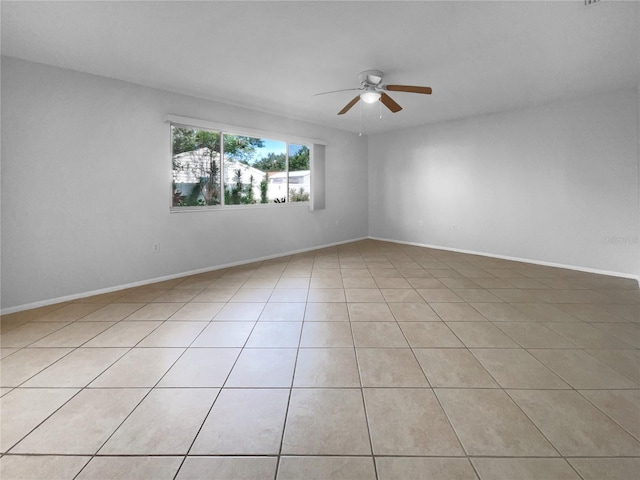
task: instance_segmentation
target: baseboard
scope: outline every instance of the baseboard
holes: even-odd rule
[[[532,264],[557,268],[561,268],[570,270],[624,278],[634,279],[638,281],[640,288],[640,276],[621,272],[610,271],[585,267],[543,261],[525,258],[515,257],[508,256],[455,248],[412,242],[369,236],[368,239],[400,244],[428,248],[446,251],[476,255],[500,259],[527,263]]]
[[[358,238],[296,250],[260,257],[194,270],[179,273],[130,283],[116,286],[59,297],[1,309],[0,314],[5,315],[31,309],[43,307],[55,304],[73,301],[92,296],[110,293],[131,288],[138,287],[189,276],[249,264],[256,262],[270,260],[288,256],[359,241],[368,239],[368,237],[360,237]]]
[[[130,283],[76,294],[44,300],[18,306],[1,309],[0,314],[5,315],[31,309],[78,300],[84,298],[152,284],[175,279],[248,264],[256,262],[269,260],[359,241],[367,239],[454,252],[533,264],[577,271],[637,280],[640,288],[640,276],[619,272],[548,262],[525,258],[508,256],[476,251],[441,246],[372,236],[367,236],[301,249],[214,266]]]

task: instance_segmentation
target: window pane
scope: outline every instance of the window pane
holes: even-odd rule
[[[234,135],[224,134],[224,164],[225,204],[235,205],[242,204],[269,203],[268,192],[267,173],[272,165],[273,161],[267,152],[284,150],[284,142],[276,142],[266,139]]]
[[[220,203],[220,133],[172,125],[173,193],[173,207],[216,205]]]
[[[251,166],[265,173],[260,186],[260,203],[282,203],[287,201],[287,143],[264,138],[262,147],[258,149],[256,159]]]
[[[304,145],[289,144],[289,162],[288,189],[290,202],[310,201],[310,161],[309,148]]]

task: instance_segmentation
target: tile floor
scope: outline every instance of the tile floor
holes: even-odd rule
[[[640,294],[636,281],[475,256],[368,240],[298,255],[184,278],[5,316],[2,320],[0,478],[53,479],[391,479],[626,479],[640,479]]]

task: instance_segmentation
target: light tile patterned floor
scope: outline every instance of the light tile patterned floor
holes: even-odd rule
[[[298,255],[184,278],[5,316],[2,320],[0,478],[47,479],[373,479],[584,479],[640,479],[640,293],[635,281],[476,256],[368,240]]]

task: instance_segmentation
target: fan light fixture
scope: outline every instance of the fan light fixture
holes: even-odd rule
[[[360,95],[360,99],[364,102],[368,104],[372,104],[379,100],[381,96],[382,95],[378,92],[369,90],[364,92]]]

